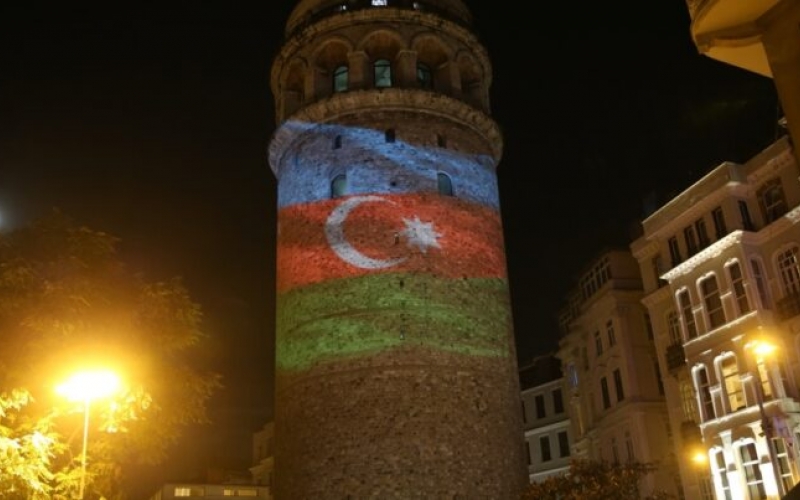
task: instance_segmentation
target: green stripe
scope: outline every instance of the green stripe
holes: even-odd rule
[[[410,346],[475,356],[506,357],[510,355],[511,317],[506,280],[499,278],[473,279],[447,279],[421,274],[383,274],[324,282],[279,294],[277,304],[277,368],[289,370],[305,370],[317,364],[389,351],[395,347]]]

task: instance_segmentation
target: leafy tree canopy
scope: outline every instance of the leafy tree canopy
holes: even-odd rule
[[[642,499],[647,500],[667,500],[675,497],[663,492],[644,494],[640,490],[641,480],[647,475],[656,471],[655,464],[634,462],[622,463],[613,463],[601,461],[581,460],[572,460],[568,473],[550,477],[542,482],[529,485],[522,495],[520,500],[581,500],[585,499],[600,500]]]
[[[104,368],[119,372],[124,388],[110,398],[90,404],[92,438],[89,487],[109,498],[122,498],[119,492],[127,465],[160,463],[187,425],[207,422],[206,402],[221,385],[220,375],[199,368],[195,362],[205,336],[201,330],[202,312],[178,278],[151,283],[123,263],[118,250],[118,238],[80,226],[56,210],[32,225],[0,235],[0,438],[0,455],[14,448],[19,461],[39,464],[30,470],[11,469],[13,462],[0,458],[0,478],[15,478],[14,492],[27,488],[30,494],[53,487],[68,483],[82,445],[83,402],[69,403],[55,394],[54,386],[79,369]],[[16,447],[18,443],[32,442],[35,435],[38,443],[53,443],[40,449]],[[59,438],[68,446],[60,449]]]

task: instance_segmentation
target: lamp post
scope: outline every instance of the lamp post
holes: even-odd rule
[[[83,410],[84,416],[81,461],[81,471],[78,498],[83,500],[86,480],[86,466],[89,422],[90,404],[92,400],[109,396],[119,389],[120,382],[118,376],[109,371],[87,371],[77,373],[56,388],[57,392],[71,401],[79,401],[83,403]]]
[[[759,365],[764,359],[775,351],[776,347],[774,344],[762,341],[756,341],[746,344],[752,352],[755,359],[755,368],[754,370],[756,378],[756,395],[761,421],[761,426],[766,442],[774,477],[778,491],[779,497],[783,497],[786,493],[779,469],[779,464],[774,447],[773,438],[773,423],[766,414],[764,406],[764,392],[763,388],[764,380],[762,379]],[[769,381],[769,377],[767,377],[767,382]]]

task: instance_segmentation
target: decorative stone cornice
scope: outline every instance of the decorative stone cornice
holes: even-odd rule
[[[701,264],[707,261],[718,257],[726,250],[740,243],[742,240],[744,232],[739,230],[730,233],[723,238],[715,242],[680,264],[674,267],[662,275],[661,278],[670,281],[690,273]]]

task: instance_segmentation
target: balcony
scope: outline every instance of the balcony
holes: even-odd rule
[[[668,371],[673,372],[685,366],[686,362],[684,350],[682,344],[678,343],[675,343],[668,346],[666,352],[666,359]]]
[[[784,321],[794,317],[795,316],[800,315],[800,293],[794,293],[779,300],[776,304],[776,314],[779,320]]]

